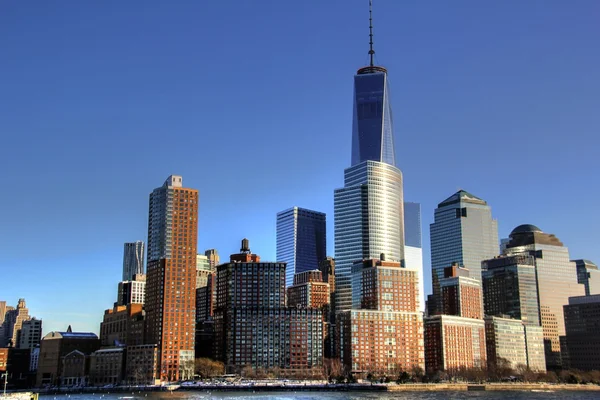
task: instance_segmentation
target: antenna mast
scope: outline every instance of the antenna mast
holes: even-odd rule
[[[374,65],[374,56],[375,52],[373,49],[373,36],[372,15],[372,0],[369,0],[369,20],[370,24],[369,28],[370,32],[369,37],[370,35],[370,39],[369,46],[370,44],[370,49],[368,53],[370,56],[370,66],[373,67]]]

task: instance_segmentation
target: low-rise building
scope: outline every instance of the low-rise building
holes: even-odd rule
[[[126,350],[126,382],[133,384],[154,384],[157,377],[156,373],[158,362],[158,350],[157,345],[153,344],[128,346]]]
[[[95,386],[101,386],[109,384],[119,384],[123,381],[125,369],[125,349],[121,347],[115,348],[106,348],[97,350],[90,355],[90,363],[89,384]]]
[[[86,386],[88,381],[89,367],[89,355],[85,354],[81,351],[77,350],[73,350],[67,354],[62,358],[62,367],[60,379],[60,386]]]

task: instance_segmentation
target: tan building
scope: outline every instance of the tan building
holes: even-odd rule
[[[0,337],[0,347],[6,347],[11,346],[16,348],[19,344],[19,335],[24,321],[31,319],[26,304],[25,299],[21,298],[19,300],[16,308],[10,307],[5,307],[6,311],[5,310],[4,320],[2,324],[2,337]]]
[[[98,350],[92,353],[90,356],[89,385],[96,386],[101,386],[109,384],[119,384],[124,380],[125,364],[125,349],[121,347],[119,348],[107,348]]]
[[[470,278],[468,269],[462,268],[455,264],[444,269],[444,278],[440,279],[439,283],[441,303],[438,308],[443,315],[449,315],[460,316],[468,318],[482,319],[484,314],[483,311],[483,302],[482,289],[480,280]]]
[[[486,368],[486,349],[485,324],[483,320],[462,317],[442,315],[425,318],[424,324],[425,338],[425,361],[427,373],[434,373],[438,371],[455,371],[461,368]]]
[[[410,371],[415,368],[424,368],[423,319],[419,309],[418,270],[402,268],[399,262],[386,261],[383,254],[380,260],[374,259],[354,263],[352,270],[352,291],[353,309],[339,313],[337,323],[337,340],[342,351],[341,360],[345,368],[358,373],[397,373],[401,371]]]
[[[157,345],[139,345],[137,346],[128,346],[126,352],[126,372],[125,377],[127,383],[134,384],[154,384],[157,377],[156,373],[158,364],[158,350]]]
[[[51,332],[45,335],[41,342],[36,381],[36,386],[39,387],[45,385],[57,385],[61,382],[61,378],[66,376],[73,377],[70,370],[68,374],[63,374],[63,360],[66,355],[77,350],[85,355],[89,355],[100,347],[100,342],[98,338],[94,333],[80,332],[72,332],[70,325],[66,332]],[[73,359],[67,362],[72,364]]]
[[[148,232],[148,253],[145,307],[146,313],[146,344],[158,344],[159,358],[158,356],[159,380],[166,381],[186,380],[193,377],[195,324],[196,263],[198,216],[198,190],[183,188],[181,176],[170,175],[162,186],[150,193]]]
[[[100,326],[100,337],[102,346],[129,345],[138,345],[144,343],[144,313],[142,304],[129,304],[125,306],[116,306],[112,309],[105,310],[103,321]]]

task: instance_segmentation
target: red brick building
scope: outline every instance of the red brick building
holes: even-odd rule
[[[129,345],[140,345],[144,343],[144,318],[143,305],[134,303],[124,306],[116,306],[112,309],[105,310],[103,321],[100,326],[100,338],[102,346]]]
[[[475,279],[469,277],[469,271],[465,268],[461,268],[456,265],[453,265],[444,269],[444,278],[439,280],[441,303],[439,307],[443,315],[449,315],[460,316],[468,318],[483,319],[483,296],[481,282]]]
[[[313,270],[295,274],[293,284],[287,290],[287,304],[289,307],[320,308],[324,308],[325,311],[324,316],[326,317],[330,302],[330,291],[328,283],[323,282],[322,272],[318,270]]]

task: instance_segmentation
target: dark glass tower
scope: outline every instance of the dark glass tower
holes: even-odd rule
[[[301,272],[318,269],[320,264],[326,257],[326,213],[296,207],[277,213],[276,253],[277,261],[283,262],[287,262],[286,277],[286,287],[292,286],[294,275]]]

